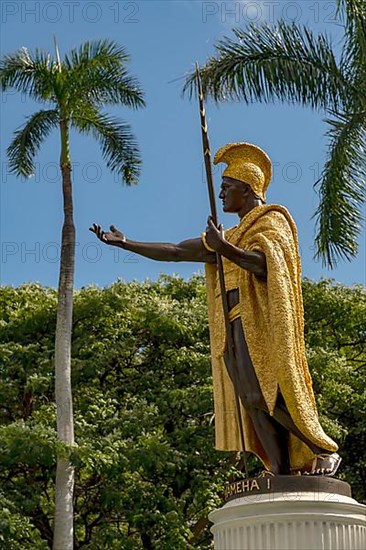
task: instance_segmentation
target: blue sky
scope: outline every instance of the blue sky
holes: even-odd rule
[[[214,51],[214,43],[225,35],[230,35],[232,26],[244,26],[251,21],[272,22],[281,17],[311,26],[315,31],[326,30],[339,47],[341,28],[334,20],[335,2],[239,1],[227,2],[175,1],[69,1],[19,2],[2,0],[1,54],[9,53],[23,46],[53,51],[53,37],[55,33],[62,54],[86,40],[109,38],[123,44],[131,55],[130,70],[139,80],[146,94],[147,107],[139,111],[114,109],[113,114],[130,123],[141,149],[143,164],[140,184],[132,188],[123,187],[104,165],[97,142],[72,133],[71,142],[77,244],[75,286],[112,284],[118,277],[127,280],[156,279],[160,273],[176,273],[186,277],[203,270],[200,264],[155,262],[104,246],[87,229],[95,221],[107,228],[112,223],[134,240],[174,242],[199,235],[205,227],[209,208],[201,154],[200,130],[197,105],[181,95],[184,74],[192,70],[196,59],[202,64]],[[229,104],[218,107],[208,102],[207,109],[212,152],[228,142],[247,141],[260,145],[274,161],[274,177],[268,192],[269,202],[283,204],[289,209],[298,225],[303,274],[311,278],[332,277],[347,284],[365,283],[365,236],[360,240],[360,255],[351,263],[341,263],[332,271],[325,270],[313,257],[314,221],[312,217],[318,201],[312,186],[322,170],[327,147],[323,114],[294,106]],[[37,174],[25,182],[7,172],[6,149],[14,132],[39,106],[26,98],[9,91],[2,97],[1,184],[1,230],[2,252],[1,283],[16,285],[34,280],[49,286],[57,286],[59,249],[62,215],[60,176],[58,170],[59,138],[56,132],[45,143],[37,159]],[[235,216],[221,215],[220,219],[227,228],[237,222]],[[220,185],[221,168],[214,170],[217,193]]]

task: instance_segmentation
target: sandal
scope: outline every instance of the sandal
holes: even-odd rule
[[[310,470],[310,475],[317,475],[334,476],[338,469],[342,459],[336,452],[331,454],[322,454],[316,455],[313,462],[311,472]]]

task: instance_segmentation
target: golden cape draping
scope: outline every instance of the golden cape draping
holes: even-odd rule
[[[239,248],[251,251],[258,250],[265,254],[267,266],[267,281],[261,280],[248,270],[242,269],[223,257],[226,290],[239,288],[241,320],[250,355],[268,409],[271,415],[275,407],[278,392],[280,389],[290,414],[296,426],[306,438],[321,448],[333,452],[337,450],[337,445],[324,432],[319,422],[310,376],[305,355],[303,310],[301,286],[301,269],[296,226],[287,210],[279,205],[261,205],[253,209],[240,221],[239,225],[224,232],[226,240]],[[224,320],[216,265],[206,263],[206,279],[207,283],[215,410],[216,448],[222,450],[241,450],[233,386],[223,360],[226,343]],[[311,466],[314,456],[309,447],[291,433],[289,443],[291,469],[306,469]],[[246,450],[255,453],[269,469],[269,460],[256,434],[249,416],[241,406],[245,432]]]

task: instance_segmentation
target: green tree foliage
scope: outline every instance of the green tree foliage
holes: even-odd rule
[[[307,346],[309,363],[313,379],[314,389],[322,419],[323,425],[340,444],[344,463],[338,476],[351,484],[355,499],[366,503],[366,386],[365,382],[366,372],[366,293],[362,285],[350,287],[335,284],[328,280],[324,280],[317,283],[305,280],[303,284],[305,311],[305,335]]]
[[[274,25],[262,24],[252,24],[243,29],[233,29],[233,37],[225,37],[215,44],[215,55],[210,57],[200,71],[204,95],[219,103],[231,100],[248,103],[259,101],[266,103],[279,100],[291,104],[295,103],[326,112],[327,120],[328,154],[319,184],[320,202],[316,212],[318,227],[316,242],[316,253],[328,266],[333,267],[339,258],[350,259],[357,254],[357,239],[361,231],[364,210],[366,158],[365,154],[366,102],[366,0],[337,0],[339,17],[344,27],[342,50],[339,56],[326,33],[315,35],[310,28],[282,20]],[[188,78],[184,90],[191,93],[195,88],[196,75],[192,73]]]
[[[212,541],[208,528],[207,513],[220,504],[224,483],[234,475],[235,454],[214,451],[213,399],[212,395],[205,288],[201,277],[194,277],[189,281],[165,276],[155,283],[117,283],[106,289],[91,287],[76,292],[73,328],[73,384],[75,404],[75,428],[77,445],[72,451],[57,440],[55,426],[53,351],[57,296],[56,291],[35,285],[1,289],[0,439],[0,546],[9,549],[41,549],[51,547],[56,455],[67,456],[76,467],[75,506],[75,548],[100,549],[164,549],[210,548]],[[339,476],[351,483],[355,498],[366,502],[365,371],[366,360],[365,293],[360,287],[346,287],[327,281],[303,281],[308,354],[323,425],[340,442],[343,461]],[[249,462],[251,473],[260,472],[261,466],[252,457]]]

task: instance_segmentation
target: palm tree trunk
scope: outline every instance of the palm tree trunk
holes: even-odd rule
[[[62,176],[62,182],[64,213],[64,222],[62,230],[62,234],[57,316],[55,347],[55,395],[57,411],[57,431],[59,440],[71,446],[74,442],[73,412],[71,382],[71,347],[75,248],[75,229],[73,219],[73,210],[71,172],[71,167],[69,151],[68,123],[62,119],[60,125],[61,133],[61,156],[60,161]],[[73,550],[73,504],[74,468],[67,459],[58,457],[56,475],[54,536],[53,545],[53,550]]]

